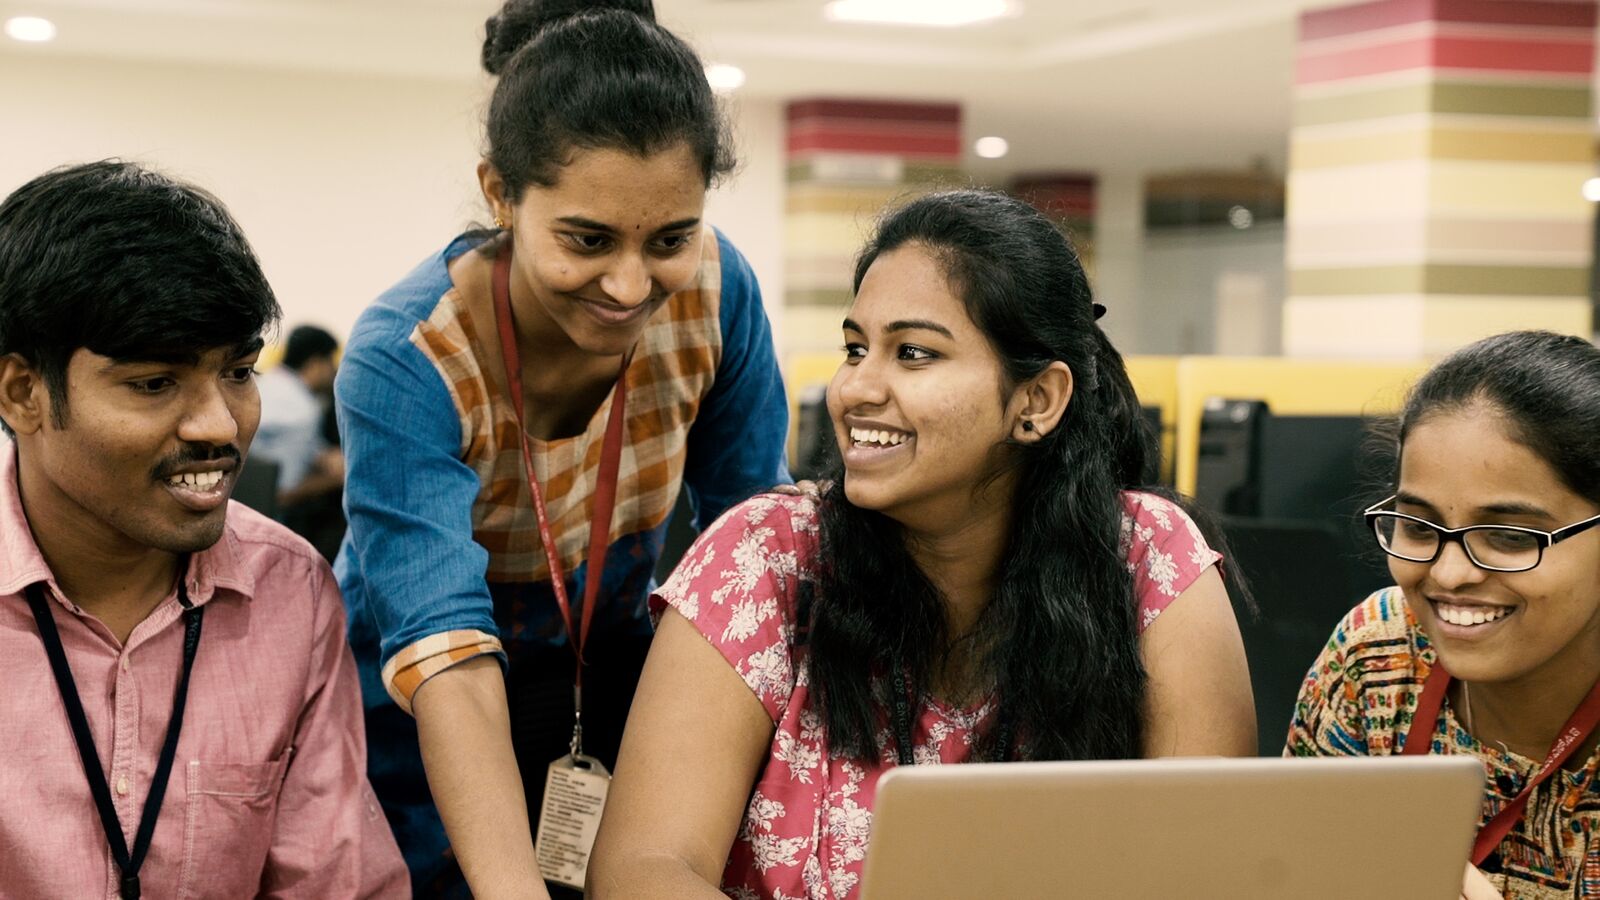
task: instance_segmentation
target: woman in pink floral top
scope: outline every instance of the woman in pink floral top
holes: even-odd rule
[[[1182,507],[1140,487],[1156,454],[1120,357],[1101,332],[1079,260],[1052,224],[1023,203],[987,192],[957,192],[917,200],[890,217],[858,262],[855,300],[844,323],[846,357],[828,392],[843,470],[823,496],[762,495],[737,506],[704,533],[651,604],[660,624],[634,705],[588,880],[594,897],[852,898],[858,892],[878,778],[893,765],[1174,755],[1248,755],[1254,750],[1254,716],[1241,640],[1211,549]]]

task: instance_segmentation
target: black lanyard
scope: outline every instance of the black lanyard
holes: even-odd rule
[[[54,619],[48,607],[44,592],[38,583],[29,587],[27,595],[63,701],[86,774],[114,860],[120,872],[119,892],[123,900],[138,900],[140,893],[139,871],[148,852],[173,763],[181,727],[191,673],[201,633],[203,607],[192,607],[180,580],[179,601],[184,608],[185,630],[182,671],[158,764],[143,810],[133,849],[130,856],[94,742]]]
[[[904,675],[903,667],[897,663],[893,664],[891,680],[892,708],[899,765],[914,765],[912,723],[910,697]],[[1002,707],[997,728],[997,737],[992,762],[1006,762],[1011,754],[1014,731],[1013,723]]]

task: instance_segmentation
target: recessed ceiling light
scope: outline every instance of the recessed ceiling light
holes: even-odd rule
[[[1591,202],[1600,202],[1600,177],[1594,177],[1585,181],[1582,186],[1582,196],[1587,200]]]
[[[57,34],[57,29],[54,23],[44,18],[25,16],[9,18],[4,25],[5,34],[11,38],[18,41],[39,43],[53,40]]]
[[[714,63],[707,66],[705,71],[708,82],[715,91],[727,92],[736,90],[744,85],[746,81],[746,73],[739,67],[734,65],[721,63]]]
[[[974,145],[974,150],[978,156],[987,159],[999,159],[1005,157],[1009,151],[1009,144],[1006,139],[996,136],[986,136],[978,139]]]
[[[834,21],[948,27],[971,25],[1017,14],[1020,10],[1020,0],[833,0],[824,7],[825,18]]]

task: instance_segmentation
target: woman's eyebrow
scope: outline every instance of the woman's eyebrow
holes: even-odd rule
[[[898,320],[890,323],[886,329],[886,333],[894,333],[909,330],[929,330],[953,340],[953,335],[951,331],[940,324],[927,320]]]
[[[608,225],[580,216],[565,216],[555,219],[557,223],[594,231],[609,233],[615,233],[615,229]]]
[[[1508,516],[1522,516],[1540,518],[1553,521],[1554,517],[1548,511],[1529,503],[1518,501],[1502,501],[1477,506],[1474,511],[1475,516],[1491,515]],[[1396,494],[1397,503],[1423,508],[1436,515],[1438,511],[1433,504],[1415,495],[1403,491]]]
[[[617,233],[617,229],[609,225],[580,216],[564,216],[554,220],[558,223],[587,230],[611,234]],[[685,230],[699,225],[702,220],[698,217],[690,217],[662,225],[652,233],[658,233]]]
[[[686,230],[697,226],[701,223],[701,219],[697,217],[690,217],[666,224],[655,230],[657,233]]]
[[[1437,508],[1428,501],[1414,494],[1401,490],[1396,493],[1395,498],[1396,505],[1401,504],[1417,507],[1420,507],[1432,513],[1437,513]]]
[[[1550,513],[1543,509],[1528,503],[1512,501],[1506,501],[1485,505],[1478,508],[1479,513],[1510,516],[1523,516],[1553,520],[1554,518]]]

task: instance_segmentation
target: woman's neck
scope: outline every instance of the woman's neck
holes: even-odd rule
[[[969,514],[950,517],[951,526],[928,529],[905,528],[908,553],[944,598],[947,630],[952,642],[970,634],[991,599],[998,580],[998,571],[1009,537],[1009,504],[997,502],[991,497],[975,498]]]
[[[1470,732],[1483,744],[1500,745],[1520,755],[1542,762],[1575,710],[1584,702],[1600,678],[1600,646],[1585,646],[1586,642],[1575,642],[1537,671],[1510,681],[1472,683],[1456,694],[1465,713]],[[1596,729],[1569,759],[1567,768],[1581,767],[1600,743],[1600,729]]]

